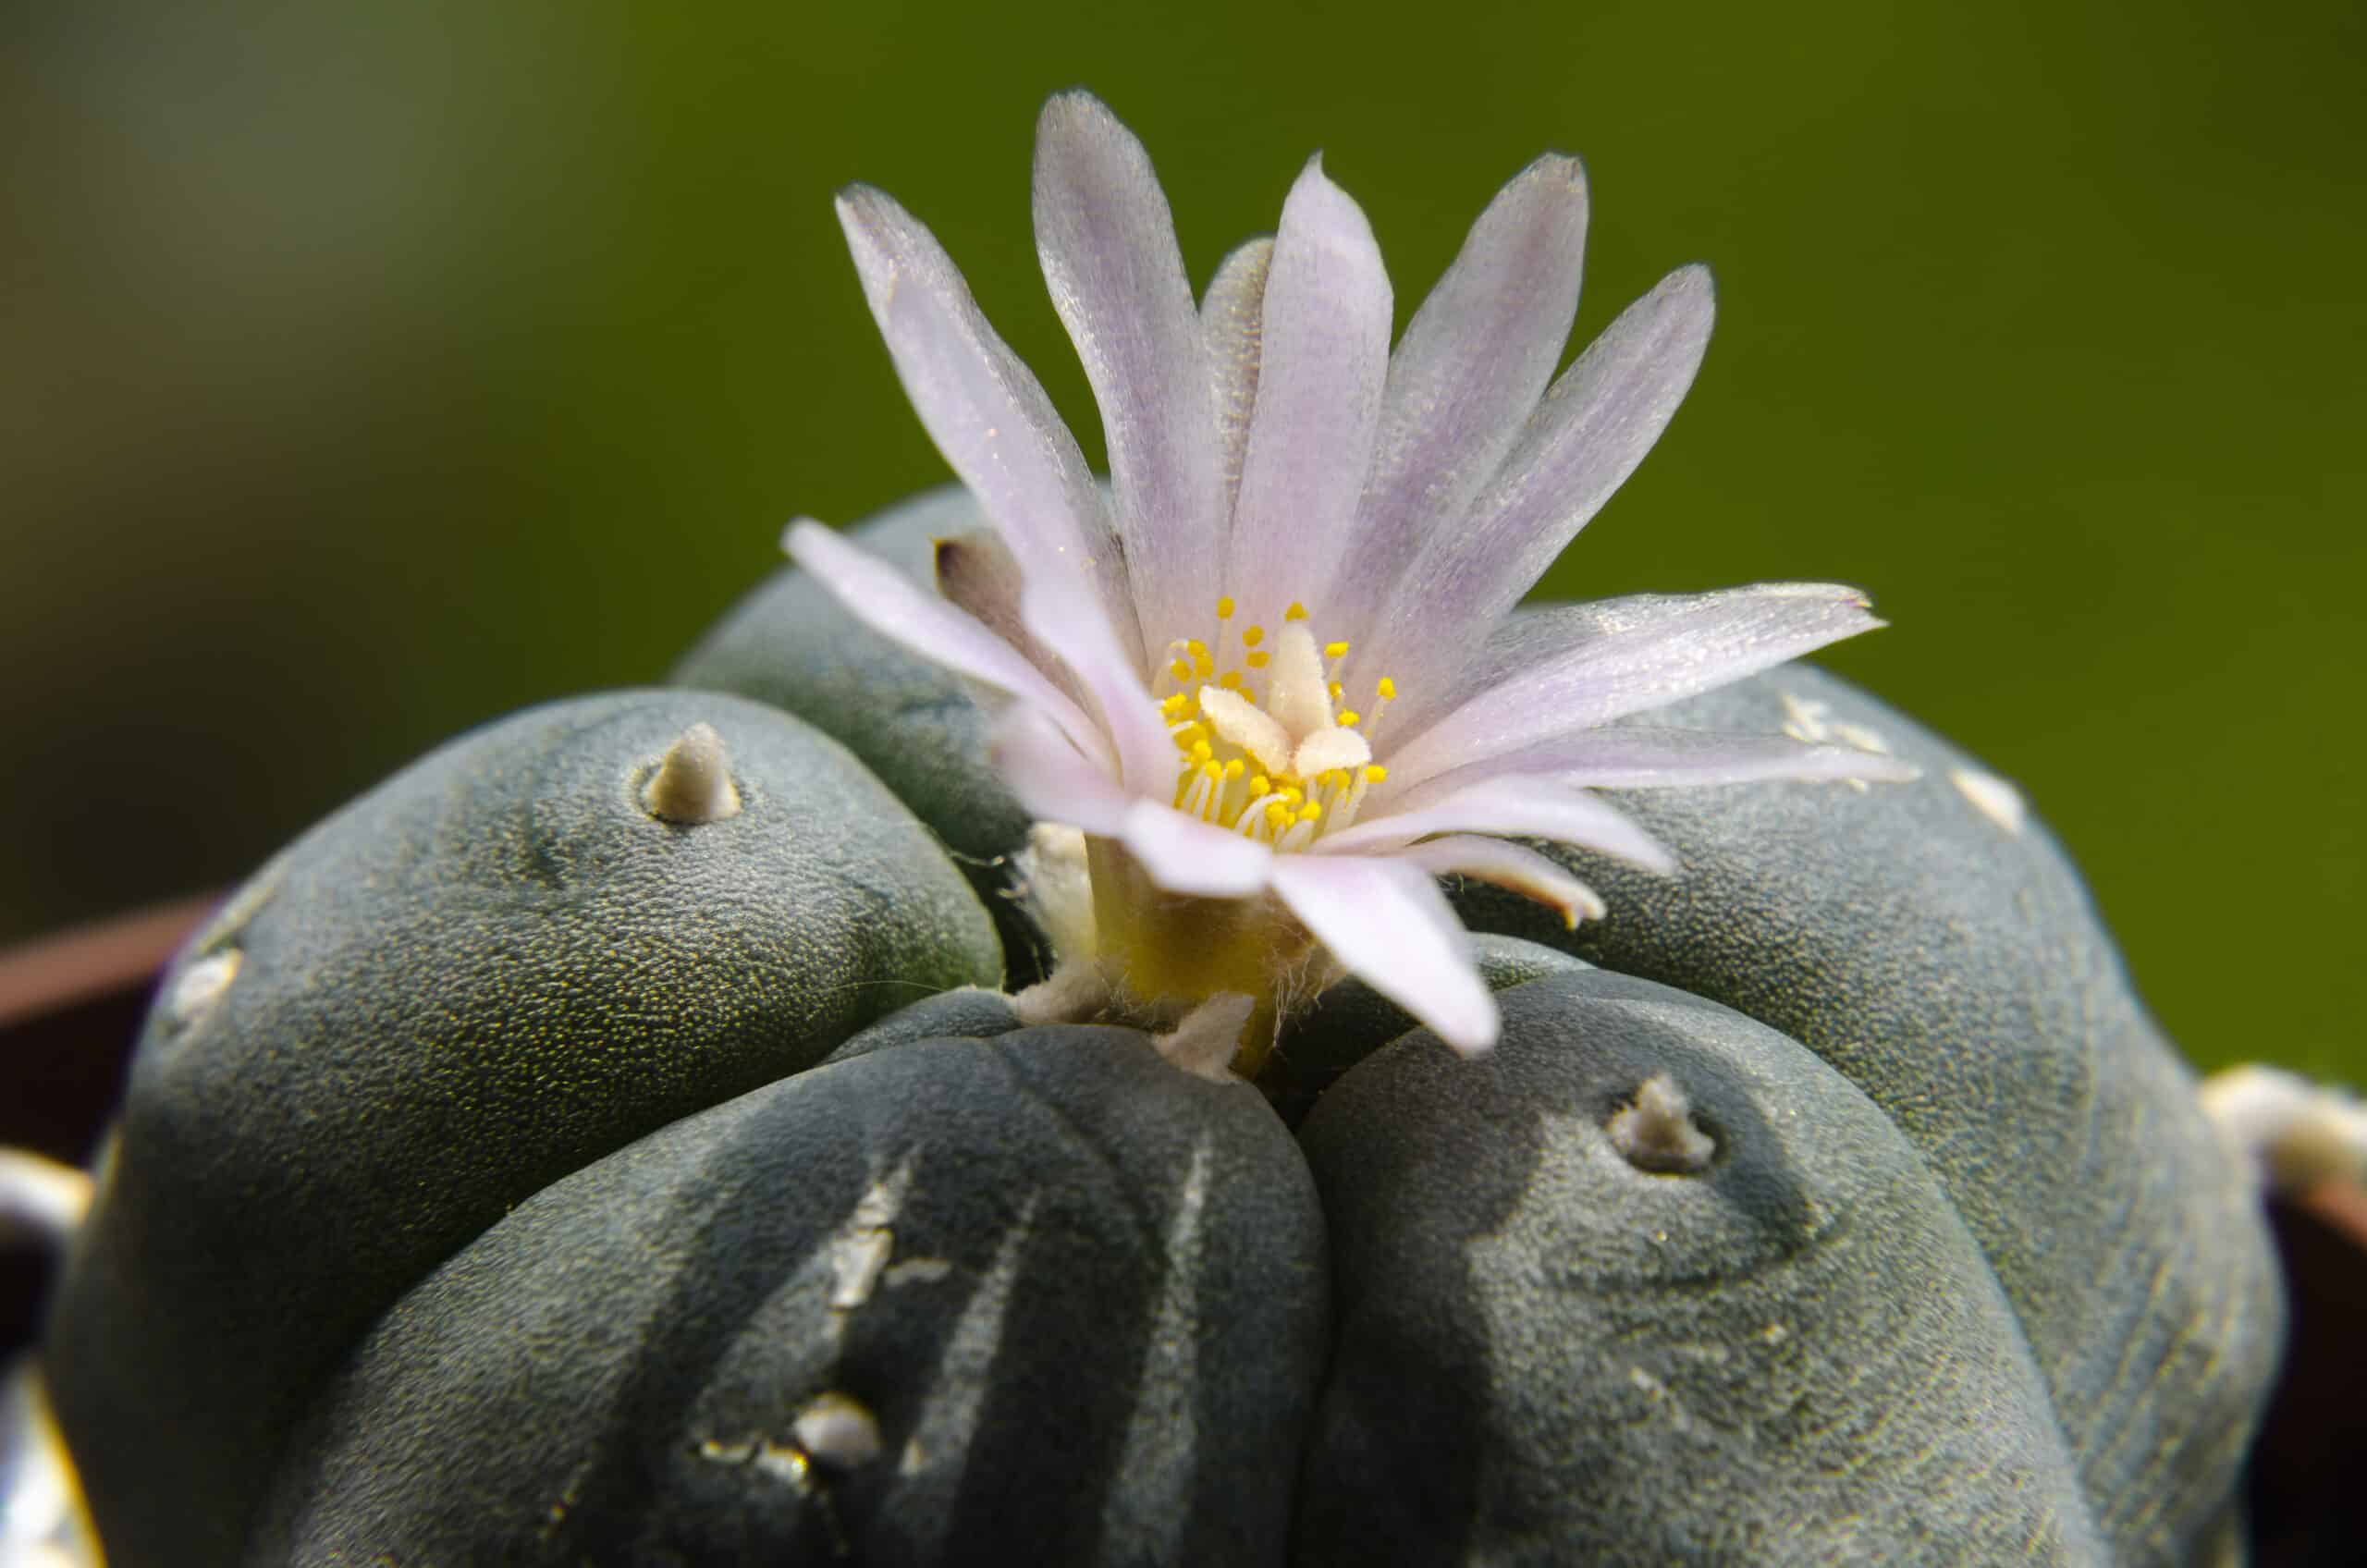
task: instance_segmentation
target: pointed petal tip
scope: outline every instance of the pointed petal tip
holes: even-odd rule
[[[898,204],[885,191],[867,183],[859,181],[847,183],[833,194],[833,207],[842,226],[852,233],[858,227],[867,229],[877,223],[883,206],[893,207]]]
[[[1039,113],[1036,129],[1039,144],[1056,132],[1073,127],[1090,124],[1103,125],[1123,132],[1126,129],[1104,101],[1089,89],[1080,85],[1061,90],[1049,96]]]
[[[1576,155],[1556,152],[1547,152],[1535,158],[1513,178],[1509,185],[1558,180],[1565,185],[1570,193],[1584,198],[1588,190],[1588,178],[1583,161]]]
[[[918,227],[888,194],[869,185],[854,184],[842,188],[834,199],[834,207],[868,304],[885,327],[884,313],[895,292],[900,258],[910,256],[910,240],[900,243],[896,229]]]
[[[1294,206],[1315,209],[1305,216],[1340,227],[1339,233],[1379,250],[1372,239],[1368,217],[1350,193],[1330,176],[1325,165],[1325,153],[1319,150],[1311,154],[1285,198],[1282,231],[1291,229],[1290,212]]]
[[[1076,186],[1086,170],[1109,166],[1105,161],[1114,153],[1120,165],[1135,165],[1147,177],[1150,165],[1147,151],[1135,134],[1098,96],[1079,87],[1053,94],[1045,104],[1036,123],[1034,165],[1040,198],[1047,184]],[[1065,169],[1066,180],[1058,177]]]

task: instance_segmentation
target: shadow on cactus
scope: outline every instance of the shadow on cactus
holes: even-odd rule
[[[1103,485],[925,227],[869,189],[840,205],[865,291],[912,400],[960,479],[846,535],[797,523],[785,569],[691,652],[669,688],[558,703],[462,737],[323,824],[264,868],[180,958],[151,1023],[43,1347],[55,1403],[110,1551],[119,1562],[1965,1562],[2189,1563],[2240,1550],[2232,1491],[2278,1346],[2278,1289],[2249,1180],[2201,1115],[2191,1077],[2141,1011],[2073,869],[2010,786],[1897,713],[1793,658],[1877,624],[1851,589],[1793,583],[1515,612],[1516,599],[1642,459],[1691,382],[1710,334],[1708,274],[1673,274],[1555,377],[1576,308],[1586,189],[1575,161],[1542,158],[1504,188],[1391,351],[1392,291],[1363,214],[1318,165],[1196,299],[1145,153],[1097,101],[1062,95],[1039,126],[1035,221],[1048,280],[1102,407],[1112,472]]]

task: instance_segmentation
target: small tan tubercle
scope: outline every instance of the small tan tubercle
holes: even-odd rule
[[[1632,1166],[1657,1174],[1693,1174],[1708,1168],[1716,1151],[1715,1141],[1694,1121],[1688,1098],[1670,1075],[1662,1072],[1643,1081],[1631,1103],[1615,1112],[1605,1125],[1613,1145]]]
[[[712,726],[703,722],[691,725],[667,752],[642,793],[642,803],[651,815],[679,825],[699,825],[730,817],[741,810],[741,801],[730,777],[728,755],[721,737]]]

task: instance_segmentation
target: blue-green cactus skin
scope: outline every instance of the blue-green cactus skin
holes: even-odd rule
[[[996,982],[1032,978],[1034,938],[1003,892],[1028,824],[987,762],[983,718],[958,680],[860,627],[815,585],[787,570],[748,597],[677,670],[678,691],[561,704],[460,741],[330,820],[270,865],[183,957],[144,1041],[91,1232],[67,1270],[46,1346],[61,1414],[119,1562],[337,1561],[396,1549],[441,1560],[634,1561],[633,1551],[865,1550],[877,1562],[937,1562],[1043,1538],[1078,1561],[2033,1562],[2197,1565],[2227,1546],[2234,1488],[2282,1333],[2275,1269],[2249,1180],[2201,1119],[2190,1074],[2146,1015],[2076,873],[2037,819],[1973,760],[1843,681],[1794,665],[1649,717],[1655,724],[1879,743],[1923,768],[1912,785],[1765,784],[1621,797],[1686,867],[1665,880],[1559,851],[1612,911],[1576,932],[1494,888],[1453,889],[1509,1024],[1495,1060],[1462,1063],[1354,983],[1294,1022],[1276,1049],[1275,1102],[1176,1073],[1125,1031],[1020,1030]],[[865,1187],[925,1144],[891,1256],[948,1261],[944,1288],[881,1287],[877,1355],[825,1356],[811,1292]],[[782,1437],[819,1389],[859,1375],[884,1442],[911,1443],[932,1399],[982,1402],[965,1438],[825,1475]],[[1603,1121],[1655,1066],[1682,1078],[1720,1152],[1703,1174],[1640,1173],[1608,1151]],[[654,758],[693,719],[724,733],[744,811],[695,827],[653,821],[636,793]],[[984,1365],[948,1359],[1009,1235],[1019,1233],[1035,1299]],[[883,513],[860,536],[925,579],[932,539],[982,526],[967,497],[940,490]],[[898,1534],[894,1499],[987,1532]],[[1194,1189],[1207,1248],[1181,1260],[1171,1239]],[[1187,1343],[1200,1370],[1162,1381],[1142,1370]],[[1327,1364],[1319,1285],[1336,1270],[1338,1316]],[[188,980],[228,950],[240,965],[222,987]],[[1147,1410],[1164,1412],[1171,1446],[1137,1450]],[[1008,1445],[1029,1432],[1072,1470]],[[1184,1317],[1152,1310],[1189,1282]]]
[[[1278,1564],[1329,1329],[1322,1216],[1292,1138],[1255,1090],[1175,1072],[1129,1030],[1064,1027],[1016,1030],[968,996],[913,1014],[978,1019],[995,1036],[915,1038],[901,1020],[823,1066],[666,1128],[538,1193],[408,1294],[368,1335],[295,1438],[251,1562],[789,1562],[952,1565],[1014,1562]],[[875,1425],[876,1455],[843,1466],[798,1450],[795,1415],[825,1394],[853,1401]]]
[[[1564,850],[1551,850],[1602,892],[1611,914],[1574,933],[1486,888],[1465,888],[1457,901],[1474,927],[1515,933],[1723,1003],[1803,1042],[1878,1103],[1936,1172],[1997,1273],[2035,1353],[2105,1537],[2121,1562],[2179,1564],[2202,1549],[2226,1510],[2276,1364],[2282,1331],[2280,1279],[2250,1179],[2201,1115],[2192,1073],[2145,1012],[2078,873],[2045,827],[1969,755],[1834,676],[1794,665],[1651,716],[1653,724],[1761,734],[1790,725],[1873,737],[1923,770],[1919,782],[1869,788],[1782,783],[1613,795],[1681,857],[1683,874],[1658,879]]]
[[[327,819],[266,866],[183,952],[143,1035],[92,1219],[48,1319],[45,1357],[62,1425],[77,1453],[112,1559],[126,1564],[233,1562],[288,1422],[370,1321],[431,1268],[547,1183],[651,1130],[811,1064],[864,1025],[920,995],[1000,981],[1001,951],[984,909],[919,823],[836,743],[776,710],[728,696],[655,692],[584,698],[532,710],[455,741]],[[691,827],[655,818],[640,800],[649,772],[687,727],[704,721],[722,735],[742,804],[737,815]],[[175,1006],[183,976],[235,958],[236,973],[194,1011]]]
[[[2015,1315],[1980,1249],[1918,1151],[1863,1094],[1797,1043],[1715,1004],[1644,980],[1579,970],[1500,991],[1505,1033],[1490,1056],[1464,1061],[1426,1032],[1411,1033],[1351,1070],[1318,1103],[1300,1133],[1331,1226],[1338,1302],[1336,1345],[1297,1512],[1297,1562],[1737,1563],[2107,1563],[2061,1429]],[[1699,1170],[1643,1170],[1624,1156],[1607,1129],[1655,1074],[1674,1083],[1716,1151]]]

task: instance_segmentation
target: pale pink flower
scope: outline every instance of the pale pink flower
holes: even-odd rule
[[[1602,905],[1561,866],[1507,835],[1581,845],[1665,873],[1676,859],[1592,790],[1907,775],[1886,757],[1791,741],[1607,725],[1880,625],[1852,588],[1792,583],[1563,606],[1504,624],[1513,606],[1649,451],[1697,373],[1713,316],[1708,271],[1684,267],[1624,312],[1561,377],[1552,375],[1576,310],[1587,202],[1578,164],[1544,156],[1500,191],[1391,353],[1392,289],[1364,214],[1312,161],[1289,192],[1277,234],[1236,249],[1196,303],[1146,152],[1097,99],[1077,92],[1051,101],[1039,123],[1033,205],[1041,266],[1099,402],[1110,460],[1105,492],[1034,377],[994,333],[936,239],[885,193],[856,186],[838,204],[867,298],[920,418],[996,530],[940,545],[938,599],[815,522],[792,524],[787,548],[868,624],[1000,694],[994,760],[1029,813],[1082,830],[1092,876],[1089,951],[1061,954],[1072,1011],[1180,1021],[1201,1004],[1224,1038],[1188,1046],[1201,1066],[1221,1062],[1255,1007],[1260,1023],[1342,971],[1358,975],[1465,1052],[1492,1045],[1499,1016],[1436,877],[1452,873],[1509,885],[1576,920]]]

